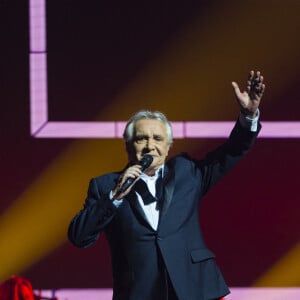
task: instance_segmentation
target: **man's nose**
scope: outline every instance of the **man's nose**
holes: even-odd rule
[[[148,150],[149,151],[156,149],[155,148],[155,144],[153,140],[154,139],[148,139],[147,142],[146,147]]]

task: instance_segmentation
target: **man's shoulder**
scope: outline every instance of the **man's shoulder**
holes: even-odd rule
[[[167,165],[171,166],[173,165],[191,163],[189,162],[193,161],[192,157],[187,153],[186,152],[182,152],[182,153],[176,155],[172,157],[167,161]]]
[[[105,173],[94,177],[92,178],[98,182],[101,182],[110,181],[115,179],[118,178],[121,173],[122,172],[111,172],[109,173]]]
[[[116,183],[118,179],[120,173],[118,172],[113,172],[111,173],[106,173],[101,175],[95,176],[90,179],[89,187],[90,189],[96,186],[99,191],[105,192],[109,192]]]

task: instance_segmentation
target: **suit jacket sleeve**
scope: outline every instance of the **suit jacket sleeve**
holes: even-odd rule
[[[96,242],[101,232],[105,227],[111,221],[115,214],[117,209],[109,198],[109,193],[100,193],[98,186],[97,179],[92,179],[89,185],[87,197],[83,208],[72,220],[69,226],[68,231],[68,238],[75,246],[80,247],[88,247]]]
[[[258,122],[258,128],[256,132],[252,132],[245,128],[241,126],[240,122],[237,121],[232,131],[228,140],[222,145],[215,150],[207,154],[203,160],[196,162],[197,166],[200,168],[202,175],[202,184],[201,186],[202,196],[206,194],[208,190],[212,187],[225,175],[245,156],[250,149],[254,142],[261,128],[261,124]]]

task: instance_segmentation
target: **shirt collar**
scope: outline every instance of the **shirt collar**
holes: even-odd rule
[[[142,173],[140,177],[144,180],[146,181],[147,180],[156,180],[159,176],[159,174],[163,174],[164,170],[164,166],[163,164],[160,168],[155,171],[155,175],[151,176],[146,175],[148,174]]]

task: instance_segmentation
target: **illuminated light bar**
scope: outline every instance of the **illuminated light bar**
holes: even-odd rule
[[[276,121],[278,122],[272,121],[265,121],[267,122],[262,122],[263,127],[260,136],[266,138],[300,138],[300,122],[298,121]]]
[[[29,34],[30,38],[30,47],[31,53],[34,52],[46,52],[46,11],[45,0],[30,0],[29,3],[29,26],[30,30]]]
[[[29,26],[30,30],[29,34],[30,44],[30,55],[29,59],[30,71],[30,119],[31,135],[36,135],[34,134],[42,130],[43,126],[47,125],[48,119],[47,80],[47,65],[46,42],[46,9],[45,0],[29,0]]]
[[[235,287],[230,288],[231,292],[228,296],[225,297],[226,300],[267,300],[277,300],[281,299],[296,300],[300,299],[300,287],[282,288],[280,287],[276,288],[251,288],[243,287],[239,288]],[[40,290],[34,292],[43,297],[56,297],[59,299],[64,299],[81,300],[83,299],[96,300],[100,299],[105,300],[112,300],[112,289],[62,289],[53,291],[49,290]]]
[[[37,138],[121,138],[125,123],[123,122],[53,122],[48,120],[47,77],[46,28],[46,9],[45,0],[30,0],[29,4],[30,40],[30,128],[31,135]],[[174,138],[227,138],[234,124],[233,122],[186,122],[174,121],[172,123]],[[300,138],[300,122],[287,122],[283,121],[277,122],[263,122],[263,127],[259,137],[264,138]]]
[[[200,138],[198,137],[207,138],[217,138],[228,137],[232,128],[233,128],[234,124],[233,122],[186,122],[185,129],[185,137],[188,138]]]
[[[37,138],[122,138],[125,122],[48,122],[43,124],[39,130],[35,131],[32,135]],[[171,122],[173,129],[173,135],[175,139],[192,138],[224,138],[228,137],[234,125],[234,122]],[[259,136],[261,138],[300,138],[300,122],[263,122],[263,127]]]
[[[105,138],[116,138],[116,122],[48,122],[41,130],[36,132],[34,136],[38,138],[100,138],[98,137]]]
[[[47,81],[46,54],[42,53],[35,53],[30,55],[30,116],[31,134],[33,135],[43,127],[48,121]]]

